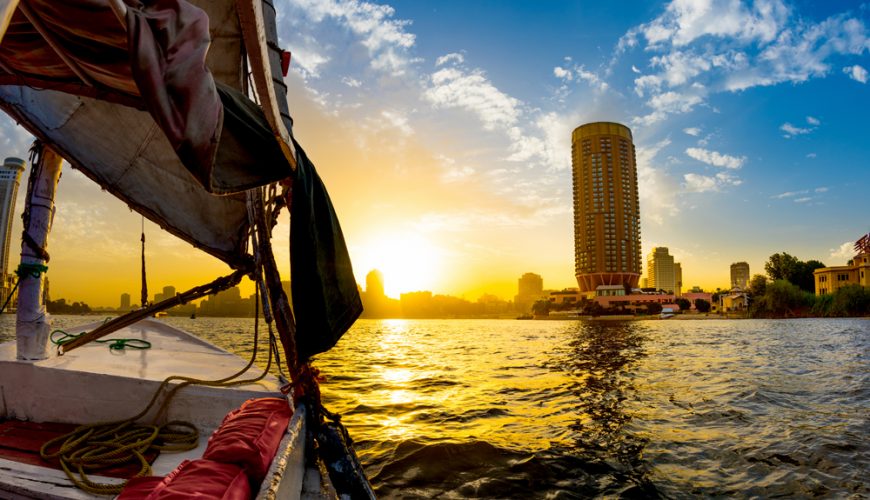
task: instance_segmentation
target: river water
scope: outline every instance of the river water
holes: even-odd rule
[[[316,364],[328,378],[322,385],[326,407],[341,413],[378,495],[389,498],[539,498],[736,496],[740,497],[811,496],[863,498],[870,492],[870,320],[804,319],[609,322],[485,320],[360,320],[331,352],[318,356]],[[243,355],[250,351],[253,319],[166,318],[171,323]],[[73,323],[73,318],[59,317],[59,324]]]

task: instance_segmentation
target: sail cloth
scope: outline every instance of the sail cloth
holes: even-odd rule
[[[350,327],[362,312],[363,308],[343,235],[334,208],[324,185],[303,149],[294,141],[297,153],[297,167],[293,185],[291,209],[291,289],[297,326],[297,349],[300,361],[305,361],[315,354],[329,350]]]
[[[106,190],[170,232],[239,269],[251,261],[246,249],[248,224],[245,197],[240,191],[290,177],[293,172],[261,108],[242,94],[244,50],[236,0],[147,0],[127,3],[126,22],[119,21],[106,0],[24,0],[14,13],[0,45],[0,107]],[[342,233],[330,199],[310,160],[297,145],[299,167],[295,173],[291,233],[291,267],[294,309],[297,319],[297,347],[302,360],[332,347],[363,310]],[[290,129],[289,114],[283,124]]]
[[[288,177],[292,171],[260,108],[240,92],[242,81],[242,41],[235,0],[201,0],[197,6],[181,0],[153,0],[127,7],[126,26],[117,19],[106,0],[26,0],[27,16],[19,5],[0,44],[0,106],[39,138],[52,145],[75,167],[153,222],[236,268],[247,262],[245,243],[247,223],[244,197],[233,193]],[[219,49],[206,55],[211,38]]]

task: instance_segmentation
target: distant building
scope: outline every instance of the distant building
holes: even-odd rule
[[[531,307],[536,301],[546,297],[546,295],[543,290],[543,280],[541,276],[537,274],[529,272],[522,275],[518,280],[518,292],[514,299],[514,306],[516,311],[523,312],[531,311]]]
[[[730,265],[731,286],[732,288],[736,287],[746,291],[750,278],[750,271],[748,263],[744,262],[737,262]]]
[[[131,309],[131,295],[128,293],[123,293],[120,297],[120,310],[125,311]]]
[[[670,255],[667,247],[654,247],[648,257],[647,262],[647,282],[648,286],[674,294],[676,287],[675,265],[673,256]]]
[[[572,132],[572,162],[574,218],[575,274],[581,291],[591,297],[599,285],[627,285],[631,288],[637,287],[641,272],[640,216],[635,153],[631,130],[627,127],[618,123],[599,122],[581,125]]]
[[[721,293],[719,296],[719,311],[724,313],[733,312],[739,312],[748,310],[749,300],[747,293],[744,292],[742,288],[736,287],[726,293]]]
[[[0,270],[4,275],[9,273],[9,258],[11,239],[11,230],[21,173],[25,170],[26,162],[18,158],[10,157],[5,159],[3,166],[0,170],[0,266],[3,266]]]
[[[383,274],[379,270],[375,269],[369,272],[366,277],[366,293],[370,298],[381,297],[385,297],[385,291]]]
[[[569,288],[559,291],[551,291],[549,294],[549,301],[554,304],[580,304],[585,295],[577,288]]]
[[[25,170],[26,162],[18,158],[10,157],[5,159],[4,163],[0,171],[0,286],[0,305],[6,302],[10,292],[14,286],[15,278],[10,274],[9,263],[9,258],[12,235],[11,230],[14,217],[15,206],[21,173]],[[17,301],[15,297],[9,302],[14,305]]]
[[[205,316],[230,317],[252,317],[255,310],[254,295],[248,298],[242,298],[239,287],[236,286],[209,296],[200,302],[198,311],[198,315]]]
[[[814,271],[815,295],[821,295],[831,294],[842,287],[848,285],[860,285],[864,287],[870,287],[870,234],[867,234],[857,241],[854,248],[858,254],[845,266],[838,266],[819,268]]]
[[[378,269],[373,269],[366,275],[366,291],[360,293],[361,300],[363,305],[363,311],[361,317],[366,318],[394,318],[401,317],[401,308],[398,300],[387,297],[385,293],[385,287],[383,274]]]
[[[674,293],[675,297],[680,297],[682,293],[682,272],[681,263],[674,263],[675,286]]]

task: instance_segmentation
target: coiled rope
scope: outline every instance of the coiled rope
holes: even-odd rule
[[[273,359],[273,352],[277,346],[270,329],[269,354],[266,367],[261,374],[251,379],[235,380],[249,370],[256,361],[259,341],[259,300],[255,304],[254,344],[252,356],[244,368],[229,376],[216,380],[204,380],[182,376],[171,376],[165,379],[155,392],[147,406],[135,416],[124,420],[83,425],[69,433],[46,442],[40,449],[40,456],[46,461],[58,460],[62,469],[73,484],[84,491],[95,494],[118,494],[128,482],[114,483],[96,483],[87,476],[89,472],[129,463],[139,463],[140,469],[133,477],[140,477],[152,474],[146,455],[151,451],[187,451],[197,447],[199,440],[199,431],[194,424],[182,421],[170,421],[161,425],[136,423],[153,408],[168,385],[174,381],[181,381],[169,390],[163,399],[152,421],[161,421],[168,409],[168,404],[182,388],[192,385],[215,387],[230,387],[251,384],[263,379],[269,372]]]

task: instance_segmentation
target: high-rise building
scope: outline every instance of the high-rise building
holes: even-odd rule
[[[750,277],[750,272],[748,263],[744,262],[737,262],[730,265],[731,287],[738,287],[743,290],[746,290]]]
[[[572,158],[574,213],[575,272],[581,292],[590,295],[601,285],[627,285],[635,289],[641,274],[641,249],[639,204],[635,152],[630,129],[619,123],[597,122],[582,125],[574,130],[572,136]]]
[[[516,310],[522,312],[528,312],[534,302],[544,297],[543,288],[543,280],[541,276],[537,274],[528,272],[522,275],[518,280],[518,292],[514,299],[514,305]]]
[[[680,297],[682,293],[681,289],[682,287],[682,273],[681,264],[675,262],[674,265],[675,284],[674,293],[675,297]]]
[[[540,295],[543,291],[543,280],[541,276],[534,273],[526,273],[518,279],[518,295]]]
[[[25,170],[25,161],[18,158],[6,158],[0,172],[0,239],[0,279],[0,305],[6,303],[10,293],[14,291],[16,279],[9,269],[9,257],[11,242],[11,229],[15,210],[15,206],[21,173]],[[17,292],[15,292],[9,301],[9,307],[14,309],[17,305]]]
[[[131,295],[128,293],[123,293],[120,297],[120,310],[122,311],[131,310]]]
[[[670,293],[674,293],[676,289],[676,282],[674,257],[670,255],[667,247],[653,247],[647,259],[648,286],[659,290],[663,290]]]
[[[369,298],[381,298],[385,297],[385,288],[383,275],[378,269],[372,269],[366,276],[366,293]]]
[[[24,160],[18,158],[10,157],[5,159],[3,166],[0,170],[0,267],[0,272],[5,276],[9,271],[9,258],[11,239],[11,229],[14,215],[16,198],[21,176],[26,164]]]

